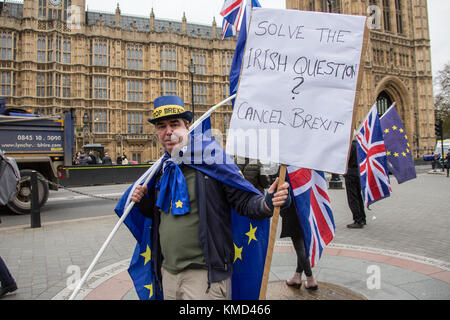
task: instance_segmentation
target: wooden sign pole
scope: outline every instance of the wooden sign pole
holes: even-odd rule
[[[277,228],[279,219],[280,207],[275,207],[273,215],[272,220],[269,237],[269,241],[266,256],[262,281],[261,282],[261,286],[259,300],[266,300],[266,294],[269,276],[275,241]],[[280,186],[284,184],[286,176],[286,165],[281,165],[278,183],[277,192]]]

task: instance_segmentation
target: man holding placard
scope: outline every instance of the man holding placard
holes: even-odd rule
[[[188,134],[192,113],[184,109],[183,101],[178,96],[163,96],[156,99],[153,119],[148,120],[155,125],[159,140],[165,151],[164,162],[153,184],[148,186],[137,186],[131,197],[138,205],[141,214],[153,220],[153,242],[151,252],[146,260],[152,260],[159,283],[163,287],[164,299],[226,299],[231,297],[230,283],[235,261],[241,253],[233,244],[231,222],[231,207],[240,215],[253,219],[261,220],[271,217],[273,208],[283,205],[288,199],[288,183],[283,184],[276,193],[277,181],[273,183],[265,198],[252,185],[242,177],[234,162],[208,163],[209,159],[201,159],[190,163],[189,148],[192,147],[191,140],[197,138]],[[254,226],[250,229],[249,242],[256,239],[255,231],[258,229]],[[215,150],[216,154],[224,151],[217,144]]]

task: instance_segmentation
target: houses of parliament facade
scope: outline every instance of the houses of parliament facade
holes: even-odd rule
[[[1,96],[6,98],[7,107],[23,108],[44,116],[70,111],[75,115],[75,147],[79,150],[85,143],[101,143],[114,159],[117,154],[126,154],[129,160],[144,162],[155,160],[163,153],[153,127],[147,120],[152,114],[154,99],[163,94],[175,94],[182,97],[188,110],[194,106],[197,118],[209,108],[229,96],[228,76],[237,39],[228,38],[221,41],[221,29],[213,18],[210,26],[187,22],[186,15],[178,21],[156,19],[153,10],[145,17],[122,14],[119,7],[105,8],[112,13],[85,10],[85,0],[24,0],[0,2],[0,84]],[[426,0],[286,0],[286,9],[292,9],[364,15],[375,17],[375,28],[371,28],[365,59],[362,85],[355,113],[355,128],[360,124],[376,100],[380,115],[394,102],[405,126],[414,156],[419,157],[434,150],[434,112],[429,33]],[[215,111],[211,118],[212,127],[225,135],[232,113],[231,104],[226,104]]]

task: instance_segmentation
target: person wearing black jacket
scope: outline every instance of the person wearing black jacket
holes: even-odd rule
[[[363,228],[364,225],[366,225],[366,217],[364,207],[364,202],[362,197],[359,168],[357,152],[357,143],[355,139],[353,139],[351,146],[350,154],[348,164],[348,168],[347,172],[344,176],[348,204],[350,209],[352,213],[354,222],[346,226],[349,228]]]
[[[147,186],[137,186],[130,199],[137,203],[140,212],[145,216],[153,219],[152,260],[159,282],[162,286],[165,299],[227,299],[231,297],[231,276],[233,271],[234,251],[231,226],[231,207],[240,214],[252,219],[264,219],[272,217],[272,207],[284,205],[288,199],[289,183],[284,183],[278,192],[274,192],[278,182],[274,182],[268,192],[269,196],[264,196],[230,187],[199,171],[184,165],[180,165],[188,189],[190,205],[190,212],[179,216],[164,212],[156,206],[157,192],[144,196],[148,191]],[[191,112],[185,110],[181,98],[174,96],[164,96],[155,100],[154,118],[149,121],[155,125],[159,140],[166,152],[171,153],[181,142],[178,137],[175,141],[174,136],[181,137],[187,132],[192,116]],[[177,112],[167,115],[172,109]],[[166,111],[161,109],[170,106]]]
[[[17,285],[15,279],[14,279],[2,258],[0,256],[0,285],[1,283],[0,290],[0,298],[7,294],[7,293],[11,293],[17,290]],[[1,224],[1,220],[0,218],[0,222]]]
[[[105,153],[105,155],[102,161],[103,164],[106,165],[112,165],[112,161],[111,158],[108,153]]]
[[[446,160],[446,165],[447,173],[447,177],[449,177],[450,169],[450,150],[449,148],[447,153]]]

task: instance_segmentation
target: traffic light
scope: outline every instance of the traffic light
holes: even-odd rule
[[[443,122],[442,119],[438,119],[437,122],[436,124],[435,122],[435,133],[436,137],[441,137],[443,132],[442,127]]]

